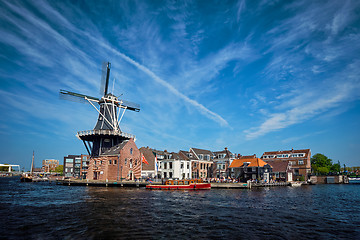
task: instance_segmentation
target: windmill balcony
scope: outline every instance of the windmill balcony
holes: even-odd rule
[[[80,131],[77,133],[77,137],[80,139],[83,137],[98,135],[105,136],[119,136],[127,138],[133,138],[135,142],[135,135],[134,135],[120,131],[111,130],[105,129],[101,129],[99,130],[94,130]]]

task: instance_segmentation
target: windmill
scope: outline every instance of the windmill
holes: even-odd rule
[[[110,70],[111,63],[110,65],[109,61],[106,65],[106,78],[105,75],[105,65],[103,65],[102,83],[103,89],[103,97],[99,98],[89,96],[65,90],[60,90],[60,97],[71,100],[82,100],[91,104],[99,114],[98,117],[97,122],[93,130],[81,131],[77,132],[77,137],[82,140],[88,152],[91,157],[98,157],[106,150],[131,138],[135,140],[135,136],[121,131],[119,125],[119,123],[123,117],[126,110],[138,112],[140,111],[140,105],[120,99],[111,93],[108,93],[108,89]],[[121,109],[123,110],[121,116],[120,115]],[[96,104],[100,105],[97,108]]]

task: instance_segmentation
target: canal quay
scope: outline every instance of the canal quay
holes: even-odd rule
[[[56,184],[70,186],[85,186],[108,187],[115,187],[136,188],[144,188],[152,183],[144,181],[108,181],[90,180],[86,180],[68,179],[66,180],[53,180]],[[228,183],[224,182],[224,183],[218,182],[220,183],[211,183],[211,189],[246,189],[253,188],[268,187],[272,187],[291,186],[290,182],[265,183],[250,183],[252,182],[244,183]],[[155,183],[153,184],[161,184],[161,182]],[[302,183],[302,185],[307,185],[307,183]]]

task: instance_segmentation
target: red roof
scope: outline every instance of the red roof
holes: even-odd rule
[[[245,162],[247,162],[249,163],[248,167],[263,167],[268,164],[264,161],[258,158],[253,158],[254,157],[250,158],[245,158],[237,159],[233,160],[233,161],[229,167],[230,168],[238,168],[243,167]]]

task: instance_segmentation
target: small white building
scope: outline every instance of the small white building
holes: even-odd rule
[[[186,179],[190,179],[191,177],[191,165],[190,160],[186,159],[185,159],[179,154],[174,152],[169,154],[167,159],[162,159],[161,162],[161,177],[164,179],[181,179],[179,180]]]

